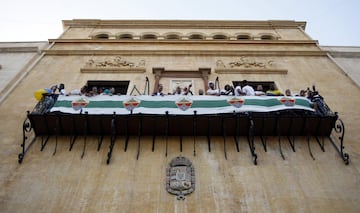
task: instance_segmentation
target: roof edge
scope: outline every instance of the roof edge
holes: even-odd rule
[[[113,20],[91,19],[74,19],[70,20],[62,20],[64,30],[67,27],[119,27],[142,28],[147,28],[151,27],[158,28],[220,28],[287,28],[296,28],[301,27],[304,31],[306,26],[306,21],[282,20],[217,20],[139,20]]]

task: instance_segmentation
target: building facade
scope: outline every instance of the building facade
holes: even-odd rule
[[[356,212],[360,209],[359,162],[359,136],[358,132],[360,113],[356,106],[360,104],[360,92],[357,81],[349,77],[341,66],[334,61],[329,50],[322,48],[305,33],[306,23],[294,21],[221,21],[119,20],[63,20],[64,32],[58,39],[49,39],[49,47],[41,51],[42,55],[0,104],[0,116],[4,122],[0,131],[2,165],[0,169],[1,181],[0,206],[6,212],[23,212],[27,211],[50,212],[276,212]],[[246,80],[254,86],[261,84],[267,89],[273,84],[282,92],[289,88],[294,94],[315,86],[333,112],[337,112],[346,127],[345,148],[350,157],[350,164],[346,166],[327,138],[323,140],[325,146],[323,151],[314,137],[297,137],[294,150],[287,142],[287,137],[267,137],[267,150],[263,149],[262,139],[255,137],[255,144],[259,165],[254,165],[246,137],[241,137],[237,148],[231,136],[211,136],[211,151],[206,137],[181,136],[181,149],[178,135],[167,136],[159,135],[154,148],[152,137],[131,135],[127,138],[121,134],[114,139],[106,135],[100,145],[98,136],[70,138],[71,151],[69,151],[69,137],[38,137],[28,151],[21,165],[15,160],[21,148],[23,122],[27,111],[31,111],[38,102],[34,97],[34,92],[54,84],[64,84],[66,93],[84,86],[108,89],[114,87],[116,95],[129,97],[154,94],[161,83],[165,94],[172,94],[178,86],[182,88],[191,86],[192,93],[197,96],[201,90],[206,92],[210,81],[215,82],[219,89],[228,84],[234,86]],[[180,199],[167,191],[167,174],[177,171],[169,169],[170,162],[179,155],[191,160],[195,178],[190,180],[194,187],[192,193]],[[108,149],[112,149],[112,161],[108,161]],[[226,144],[226,154],[224,158],[224,144]],[[280,155],[278,145],[282,146]]]
[[[0,68],[1,72],[0,79],[0,92],[1,90],[0,102],[2,102],[11,92],[17,84],[27,73],[41,56],[41,50],[46,48],[48,44],[47,42],[4,42],[0,44]]]

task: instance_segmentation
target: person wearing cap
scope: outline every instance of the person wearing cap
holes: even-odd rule
[[[219,96],[220,94],[219,90],[217,89],[215,89],[215,85],[213,81],[209,81],[208,84],[209,88],[206,93],[208,95],[214,95]]]

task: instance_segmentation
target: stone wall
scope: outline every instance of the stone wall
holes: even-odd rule
[[[154,21],[128,21],[73,20],[64,22],[66,31],[60,39],[50,40],[51,45],[49,49],[42,51],[42,57],[16,86],[0,106],[0,117],[2,121],[0,131],[0,157],[2,161],[0,169],[0,210],[7,212],[241,212],[359,212],[360,194],[359,178],[360,152],[358,128],[360,124],[360,114],[358,108],[360,104],[360,89],[323,50],[303,32],[304,24],[290,21],[273,23],[280,36],[281,40],[215,40],[193,41],[145,40],[93,39],[88,36],[97,31],[111,31],[112,35],[122,31],[136,31],[140,34],[146,31],[155,31],[159,33],[178,30],[184,35],[194,30],[186,28],[191,25],[191,21],[176,21],[177,28],[171,27],[171,21],[161,22],[165,27]],[[151,91],[155,84],[154,67],[177,72],[198,72],[200,68],[209,68],[208,80],[219,78],[221,85],[244,79],[255,81],[274,81],[282,91],[289,88],[294,92],[315,85],[333,111],[337,111],[346,125],[345,150],[350,156],[350,163],[347,167],[325,137],[325,153],[321,150],[315,138],[311,136],[309,143],[316,160],[310,158],[307,137],[296,137],[296,152],[292,151],[286,137],[268,137],[268,151],[264,151],[260,138],[255,138],[255,145],[258,156],[258,166],[253,165],[246,137],[240,137],[240,152],[236,151],[234,137],[226,137],[227,161],[224,156],[224,139],[220,137],[211,137],[212,150],[208,151],[207,137],[195,137],[196,156],[194,156],[194,137],[184,137],[182,153],[179,148],[180,137],[157,137],[154,152],[152,152],[152,137],[131,137],[125,153],[125,136],[116,137],[113,154],[110,164],[106,165],[107,153],[111,138],[105,135],[101,149],[97,152],[98,136],[77,137],[73,149],[69,151],[69,137],[50,137],[44,151],[40,151],[41,137],[37,138],[20,166],[17,161],[17,156],[21,149],[20,145],[23,139],[22,126],[27,110],[31,111],[37,102],[33,95],[34,91],[53,84],[64,83],[67,90],[79,88],[89,80],[130,80],[129,91],[135,85],[142,91],[144,87],[145,77],[149,78]],[[166,191],[166,169],[171,159],[180,155],[191,159],[195,169],[195,191],[183,200],[178,200]],[[207,34],[220,31],[226,33],[270,30],[268,22],[220,22],[197,22],[192,23]],[[169,90],[169,83],[173,76],[160,79],[165,91]],[[203,78],[196,78],[194,87],[198,89],[205,86]],[[279,139],[286,159],[281,158],[279,151]],[[85,141],[87,145],[84,157],[80,158]],[[139,141],[141,154],[136,160]],[[108,65],[97,67],[96,64],[102,62]],[[235,23],[241,30],[231,29]],[[127,65],[123,61],[133,63],[133,66]],[[58,149],[54,155],[56,140]],[[169,147],[166,156],[166,141]],[[126,23],[128,27],[118,27]],[[115,58],[120,57],[120,62]]]

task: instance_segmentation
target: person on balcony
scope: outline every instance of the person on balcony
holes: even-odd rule
[[[290,89],[286,89],[285,92],[285,96],[289,96],[290,97],[294,95],[291,94],[291,90]]]
[[[162,84],[158,84],[157,92],[156,90],[153,94],[153,96],[164,96],[165,94],[163,92],[163,85]]]
[[[213,81],[209,81],[208,84],[209,88],[206,93],[207,95],[211,95],[218,96],[220,95],[220,93],[219,89],[215,89],[215,85]]]
[[[242,89],[240,85],[239,84],[235,87],[234,92],[235,96],[241,96],[242,94]]]
[[[232,87],[228,84],[227,84],[223,87],[225,88],[221,90],[221,95],[233,96],[234,94],[234,88]]]
[[[270,84],[270,87],[268,91],[266,91],[266,95],[269,96],[280,96],[283,94],[276,88],[275,84]]]
[[[188,87],[184,87],[182,94],[183,95],[193,95],[193,94],[191,90],[192,85],[191,83]]]
[[[263,92],[263,88],[261,84],[260,83],[257,87],[257,89],[255,91],[255,95],[258,96],[265,96],[266,95],[264,91]]]
[[[177,86],[175,90],[172,94],[173,95],[182,95],[182,90],[180,86]]]
[[[253,87],[248,84],[247,80],[243,80],[243,85],[244,85],[242,89],[242,95],[249,96],[255,96],[255,92],[253,88]]]

